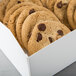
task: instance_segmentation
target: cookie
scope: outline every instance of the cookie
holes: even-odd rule
[[[62,37],[70,32],[70,30],[64,25],[59,22],[53,21],[43,21],[45,22],[40,22],[37,24],[35,26],[33,30],[30,38],[28,42],[28,47],[29,55],[31,55],[45,47],[50,44]]]
[[[33,7],[29,7],[24,10],[20,15],[17,20],[16,26],[16,30],[18,41],[19,41],[21,45],[22,43],[23,45],[21,37],[21,32],[22,26],[24,22],[27,17],[28,16],[33,13],[35,13],[35,12],[44,10],[48,12],[51,12],[49,10],[43,7],[39,6],[31,6]]]
[[[16,33],[16,25],[17,19],[21,12],[25,9],[29,7],[30,6],[24,6],[22,7],[21,7],[14,12],[10,17],[8,22],[8,26],[7,26],[11,31],[16,38],[17,38]]]
[[[23,6],[28,6],[35,5],[35,4],[27,2],[19,4],[18,4],[11,8],[5,15],[4,20],[3,18],[3,23],[7,26],[11,13],[12,15],[13,13],[14,12],[19,8]]]
[[[5,13],[6,7],[7,5],[10,0],[2,0],[0,3],[0,21],[3,21],[4,15],[5,17]]]
[[[15,5],[18,4],[19,4],[26,1],[27,0],[12,0],[14,1],[10,0],[6,8],[6,12]]]
[[[54,14],[50,11],[51,12],[42,11],[38,11],[28,16],[24,22],[22,26],[22,32],[21,30],[22,37],[22,41],[26,49],[28,50],[27,44],[28,44],[29,39],[31,35],[31,33],[36,23],[40,21],[50,20],[59,21]]]
[[[61,22],[66,25],[66,26],[70,28],[70,27],[67,17],[67,8],[70,1],[71,0],[57,0],[54,7],[54,12]]]
[[[46,0],[46,7],[52,11],[54,11],[54,7],[56,0]]]
[[[74,29],[76,29],[76,24],[74,20],[74,14],[76,7],[76,0],[71,0],[69,3],[67,10],[67,15],[70,26]]]
[[[11,0],[10,1],[7,7],[6,12],[12,7],[17,4],[19,4],[23,2],[31,2],[41,6],[43,5],[41,4],[40,0],[12,0],[14,1]]]

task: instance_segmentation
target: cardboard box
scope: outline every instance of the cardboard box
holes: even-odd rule
[[[9,72],[10,73],[10,69],[12,69],[12,72],[11,72],[12,73],[14,70],[16,73],[13,73],[13,74],[15,74],[15,75],[11,75],[11,76],[19,76],[20,75],[20,76],[51,76],[59,72],[59,71],[63,70],[65,67],[69,66],[71,64],[76,61],[76,30],[74,30],[74,31],[61,38],[53,43],[44,48],[31,56],[30,56],[29,57],[27,56],[28,55],[23,52],[23,49],[20,46],[15,38],[12,34],[9,29],[6,27],[2,23],[0,23],[0,49],[3,56],[2,57],[4,56],[4,59],[7,60],[5,63],[8,64],[8,61],[11,65],[8,65],[8,66],[10,66],[10,68],[9,71],[8,71],[9,73],[7,73],[7,76],[10,76]],[[8,68],[6,70],[5,67],[3,67],[4,69],[0,68],[0,74],[2,73],[2,71],[4,71],[5,70],[5,72],[3,72],[3,73],[6,73],[7,70]],[[19,75],[16,75],[16,73],[19,74]],[[11,68],[14,67],[14,69]],[[3,64],[5,66],[5,64]],[[2,62],[3,60],[1,62],[4,63]],[[1,64],[0,64],[1,65]],[[6,65],[7,66],[7,65]],[[1,76],[1,75],[0,76]],[[3,75],[2,76],[3,76]]]
[[[76,61],[76,30],[74,30],[74,31],[70,33],[58,40],[44,48],[31,56],[29,56],[23,52],[23,49],[22,49],[17,41],[8,28],[6,27],[0,22],[0,76],[52,76],[59,72]],[[60,74],[56,75],[58,76]]]

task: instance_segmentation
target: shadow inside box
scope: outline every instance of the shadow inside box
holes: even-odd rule
[[[14,66],[8,59],[4,54],[0,48],[0,76],[22,76],[20,74]]]
[[[53,76],[76,76],[76,62],[75,62],[60,72]]]

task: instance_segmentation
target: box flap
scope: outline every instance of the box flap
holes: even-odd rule
[[[16,68],[22,76],[29,76],[30,74],[28,63],[28,59],[27,61],[28,56],[24,53],[22,48],[20,46],[15,38],[10,31],[9,29],[8,31],[8,27],[7,29],[1,22],[0,24],[0,48],[5,55],[12,63]]]
[[[58,40],[46,47],[40,51],[29,57],[29,59],[31,71],[32,76],[51,76],[55,74],[71,64],[76,61],[76,30],[72,32]]]

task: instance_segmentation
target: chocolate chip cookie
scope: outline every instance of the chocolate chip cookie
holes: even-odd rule
[[[22,41],[21,36],[21,32],[22,26],[24,22],[27,17],[28,16],[35,12],[44,10],[48,12],[51,12],[49,10],[43,7],[39,6],[35,5],[37,6],[34,6],[28,7],[23,11],[22,12],[19,16],[16,23],[16,30],[18,41],[21,43],[19,44],[23,44]]]
[[[42,11],[38,11],[28,16],[24,22],[22,26],[22,32],[21,30],[22,37],[22,41],[26,49],[28,50],[28,45],[27,47],[28,43],[28,42],[31,36],[32,31],[36,23],[40,21],[52,20],[60,22],[54,14],[50,11],[51,12]]]
[[[70,30],[64,25],[59,22],[53,21],[43,21],[45,22],[40,22],[37,24],[35,26],[33,30],[30,38],[28,42],[28,47],[29,55],[31,55],[45,47],[50,44],[62,37],[70,32]]]
[[[57,0],[54,7],[54,12],[61,22],[66,25],[66,26],[70,28],[70,27],[67,17],[67,8],[70,1],[71,0]]]
[[[16,33],[16,25],[17,19],[21,12],[25,9],[29,7],[30,6],[24,6],[22,7],[21,7],[14,12],[10,17],[8,23],[8,27],[16,38],[17,38]]]
[[[71,0],[68,6],[67,13],[68,20],[70,25],[73,29],[76,29],[76,24],[74,20],[74,13],[76,9],[76,0]]]
[[[3,18],[3,23],[7,26],[10,16],[11,15],[19,8],[23,6],[28,6],[35,5],[35,4],[28,2],[24,2],[26,3],[17,4],[8,11],[5,15],[4,20]]]

